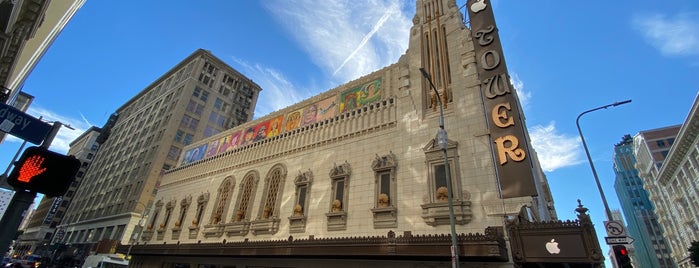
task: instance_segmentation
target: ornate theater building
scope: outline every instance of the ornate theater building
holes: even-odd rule
[[[178,166],[165,173],[141,234],[133,234],[137,240],[129,250],[134,267],[450,267],[453,225],[455,229],[458,259],[462,267],[526,267],[528,241],[536,241],[537,254],[566,257],[566,240],[584,248],[573,256],[587,263],[585,267],[596,267],[602,260],[595,242],[580,233],[587,221],[557,222],[550,190],[530,143],[516,91],[510,83],[489,1],[471,1],[466,5],[471,26],[464,24],[464,17],[454,0],[418,0],[407,51],[396,63],[301,102],[191,145],[184,149]],[[521,225],[552,221],[559,231],[510,241],[510,235],[531,234]],[[565,233],[566,228],[575,228],[559,244],[560,252],[546,252],[546,245],[555,234]],[[440,129],[441,106],[446,137]]]

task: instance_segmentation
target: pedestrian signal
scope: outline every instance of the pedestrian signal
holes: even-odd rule
[[[18,161],[14,163],[15,167],[8,177],[8,183],[17,189],[27,190],[44,194],[51,197],[62,196],[69,188],[81,164],[81,162],[73,156],[68,156],[53,152],[45,148],[33,146],[26,149]]]

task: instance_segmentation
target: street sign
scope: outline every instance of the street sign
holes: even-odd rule
[[[606,243],[609,245],[614,245],[631,244],[636,240],[632,238],[627,236],[623,236],[621,237],[605,237]]]
[[[11,106],[0,102],[0,131],[2,131],[37,145],[41,144],[50,131],[52,127],[51,125],[46,123]]]
[[[606,230],[608,236],[613,237],[622,237],[627,235],[626,230],[622,222],[620,221],[604,221],[605,230]]]

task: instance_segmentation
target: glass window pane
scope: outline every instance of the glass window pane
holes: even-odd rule
[[[435,172],[435,188],[437,189],[444,186],[445,188],[447,185],[446,180],[445,165],[441,164],[440,165],[436,165],[434,166]]]

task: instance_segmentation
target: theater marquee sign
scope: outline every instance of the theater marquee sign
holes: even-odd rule
[[[468,9],[479,75],[481,82],[481,91],[485,105],[494,155],[502,198],[508,198],[537,195],[534,181],[527,140],[521,115],[521,111],[515,89],[511,86],[493,13],[489,0],[469,0]]]

